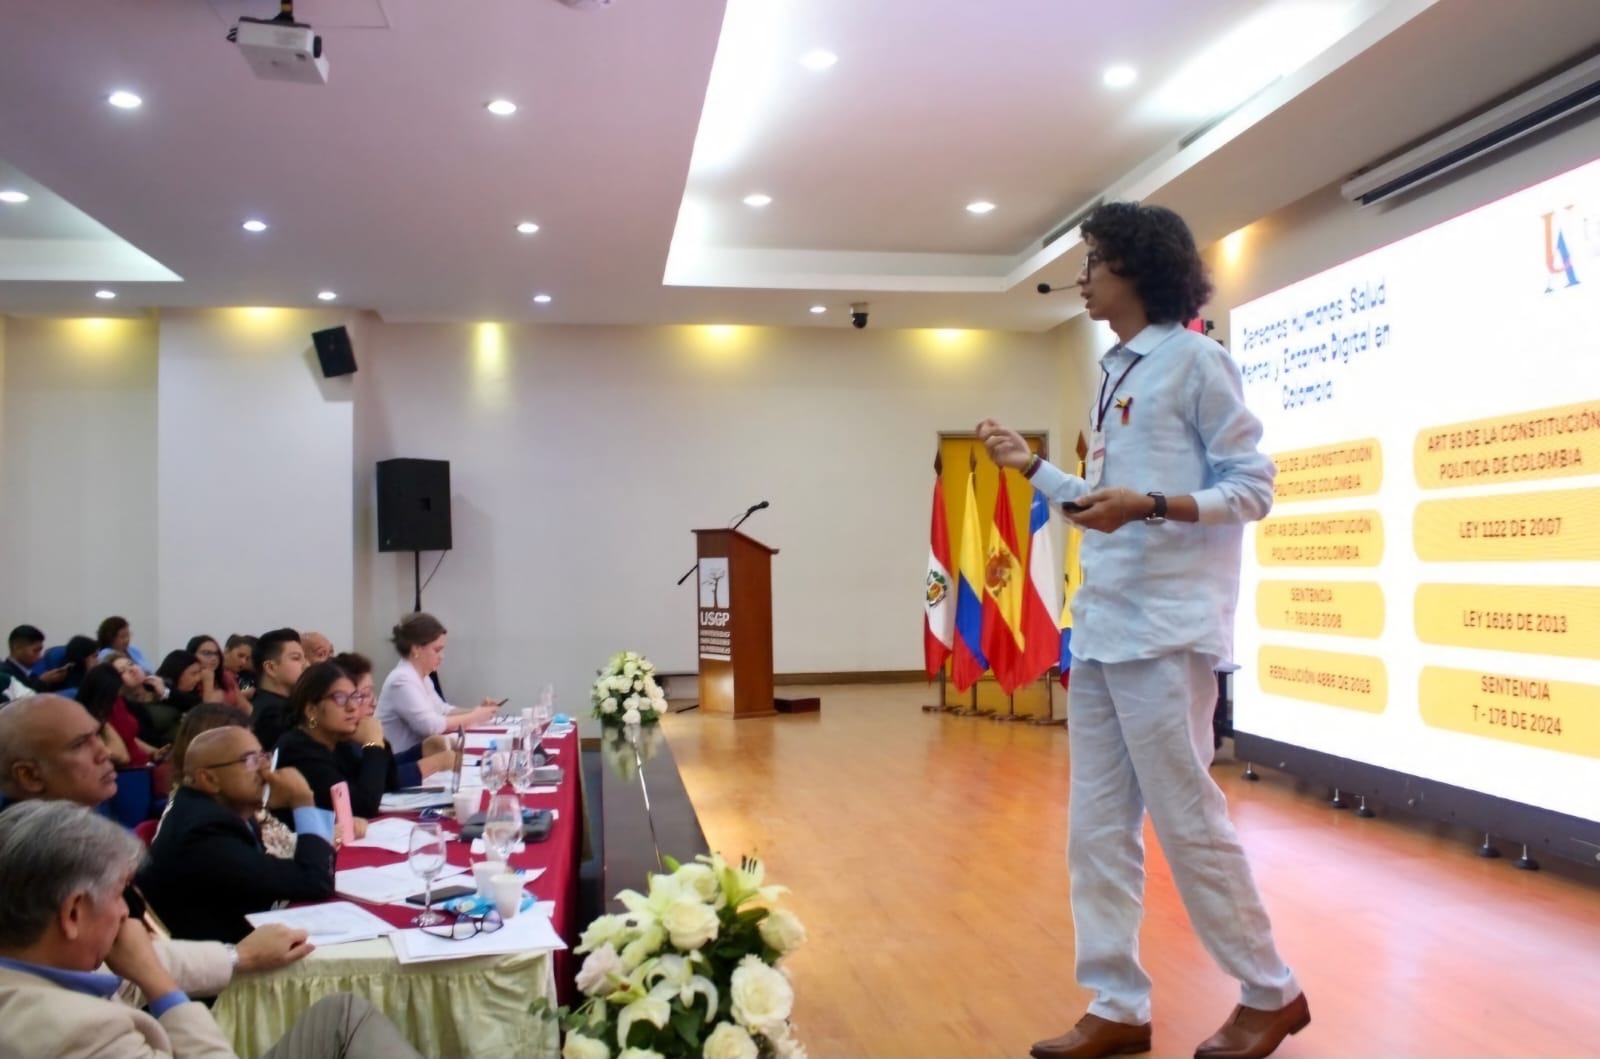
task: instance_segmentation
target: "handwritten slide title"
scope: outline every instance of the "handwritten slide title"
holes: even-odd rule
[[[1358,357],[1386,347],[1393,338],[1388,318],[1389,295],[1386,277],[1352,284],[1347,294],[1295,310],[1257,326],[1246,327],[1238,338],[1237,352],[1245,385],[1266,382],[1277,384],[1285,411],[1324,403],[1335,399],[1337,375]]]

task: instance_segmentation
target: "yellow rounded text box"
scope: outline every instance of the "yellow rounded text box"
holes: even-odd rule
[[[1277,467],[1275,496],[1278,503],[1371,495],[1378,492],[1383,476],[1382,450],[1378,439],[1368,438],[1276,454],[1272,457]]]
[[[1371,582],[1281,581],[1270,580],[1259,583],[1256,600],[1258,624],[1263,628],[1354,637],[1375,638],[1382,634],[1385,623],[1384,597],[1380,585]]]
[[[1418,505],[1413,521],[1413,544],[1420,560],[1438,562],[1600,560],[1600,487],[1425,501]]]
[[[1591,757],[1600,758],[1600,686],[1553,681],[1523,674],[1461,670],[1432,666],[1423,668],[1418,689],[1422,717],[1429,726],[1491,739]]]
[[[1322,514],[1271,517],[1256,524],[1255,537],[1258,562],[1263,566],[1314,566],[1367,567],[1376,566],[1383,556],[1384,536],[1381,516],[1375,509]]]
[[[1414,474],[1419,485],[1425,489],[1579,476],[1600,472],[1600,401],[1510,413],[1420,430],[1414,445]]]
[[[1375,714],[1384,712],[1387,705],[1387,672],[1383,661],[1375,657],[1277,646],[1263,646],[1258,653],[1258,672],[1261,689],[1265,693]]]
[[[1414,602],[1414,618],[1417,636],[1428,644],[1600,660],[1600,588],[1589,586],[1523,586],[1464,584],[1424,584],[1418,588]]]

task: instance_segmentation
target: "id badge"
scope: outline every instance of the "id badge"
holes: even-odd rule
[[[1094,430],[1089,445],[1089,452],[1086,460],[1084,477],[1088,488],[1092,491],[1098,489],[1102,477],[1105,454],[1105,446],[1106,442],[1103,430]]]

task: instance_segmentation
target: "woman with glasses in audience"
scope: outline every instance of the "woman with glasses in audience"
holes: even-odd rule
[[[389,742],[396,752],[403,753],[422,743],[427,737],[465,729],[486,722],[495,716],[499,704],[487,698],[475,709],[455,708],[444,701],[428,678],[439,668],[445,649],[447,634],[441,622],[430,614],[417,612],[406,616],[392,629],[392,641],[401,659],[387,677],[379,695],[377,713]]]
[[[382,728],[370,714],[365,716],[353,681],[337,664],[326,662],[309,667],[296,683],[288,701],[293,725],[277,742],[278,768],[295,768],[305,777],[317,808],[332,809],[331,789],[340,782],[348,783],[352,813],[361,819],[377,815],[384,792],[398,787],[393,757],[383,739]]]
[[[185,649],[197,658],[202,668],[200,694],[203,702],[222,702],[231,706],[238,705],[238,683],[223,664],[223,650],[215,639],[207,635],[192,637]]]
[[[417,786],[423,777],[452,769],[454,765],[454,751],[450,743],[443,736],[429,736],[422,743],[408,751],[394,754],[398,787],[403,788]],[[360,706],[363,718],[373,716],[376,708],[372,662],[366,656],[352,652],[337,654],[332,660],[350,677],[355,686],[355,699]]]

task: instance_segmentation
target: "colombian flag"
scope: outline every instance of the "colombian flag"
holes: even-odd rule
[[[929,556],[925,596],[925,667],[930,682],[952,653],[956,604],[953,597],[950,572],[951,558],[943,491],[936,460],[936,477],[934,485]]]
[[[982,650],[984,563],[976,506],[974,475],[968,474],[958,568],[958,583],[956,599],[956,633],[953,654],[952,679],[957,692],[964,692],[974,684],[990,666]]]
[[[1022,634],[1024,649],[1022,674],[1024,684],[1038,679],[1060,660],[1057,619],[1050,617],[1060,611],[1055,555],[1050,529],[1050,506],[1043,494],[1034,489],[1029,514],[1030,540],[1028,558],[1028,580],[1022,616]]]
[[[984,572],[984,589],[982,623],[982,647],[1001,689],[1009,695],[1024,683],[1023,662],[1022,619],[1025,584],[1004,469],[999,474],[997,496]]]

